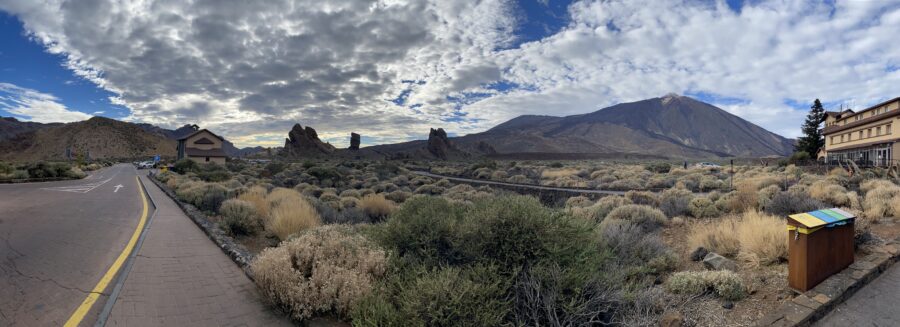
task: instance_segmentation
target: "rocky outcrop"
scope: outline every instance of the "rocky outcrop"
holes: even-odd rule
[[[737,263],[730,259],[724,257],[716,253],[710,252],[704,258],[702,262],[706,269],[711,270],[722,270],[737,271],[738,269]]]
[[[289,133],[289,137],[285,141],[285,145],[281,155],[288,157],[312,157],[332,153],[335,149],[333,146],[320,140],[315,130],[308,126],[305,128],[299,124],[295,124]]]
[[[349,150],[358,150],[360,146],[360,142],[361,138],[359,134],[351,132],[351,134]]]
[[[447,159],[450,153],[451,145],[446,133],[442,128],[434,129],[430,129],[429,137],[427,142],[426,149],[432,154],[438,158],[443,159]]]
[[[482,154],[487,155],[495,154],[498,152],[491,145],[483,141],[478,141],[476,145],[476,151],[477,151]]]

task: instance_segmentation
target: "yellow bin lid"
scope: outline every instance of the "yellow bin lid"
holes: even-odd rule
[[[809,229],[817,228],[825,226],[829,227],[838,225],[842,225],[847,222],[851,221],[856,218],[856,216],[843,210],[836,208],[829,209],[825,209],[791,215],[788,217]]]

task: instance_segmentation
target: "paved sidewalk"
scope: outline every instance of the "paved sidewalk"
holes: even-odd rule
[[[897,326],[900,322],[900,262],[891,267],[869,284],[859,290],[845,302],[841,304],[820,321],[814,325],[819,326]]]
[[[156,202],[157,212],[151,226],[107,322],[109,326],[290,326],[290,321],[261,302],[260,296],[251,280],[186,216],[176,204],[146,177],[142,176],[145,187]]]

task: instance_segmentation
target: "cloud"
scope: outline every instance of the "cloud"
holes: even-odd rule
[[[442,0],[229,1],[213,0],[133,2],[104,0],[52,1],[0,0],[0,8],[21,18],[30,36],[45,46],[49,52],[66,56],[66,65],[78,75],[116,94],[111,100],[132,110],[129,119],[172,127],[196,122],[244,144],[275,144],[296,122],[313,127],[338,146],[346,146],[351,130],[376,143],[427,137],[428,128],[440,126],[457,135],[481,131],[520,114],[566,115],[592,111],[621,102],[641,100],[671,92],[708,95],[711,103],[784,136],[797,136],[805,109],[792,106],[819,98],[828,103],[855,103],[861,107],[896,95],[900,81],[900,48],[890,46],[900,26],[900,4],[889,2],[843,2],[839,3],[763,1],[747,3],[736,13],[723,2],[576,1],[569,6],[569,23],[555,34],[520,45],[518,3],[501,0],[464,1]]]
[[[58,102],[60,100],[51,94],[44,93],[31,89],[20,87],[12,84],[0,82],[0,109],[5,111],[24,120],[44,123],[57,122],[70,122],[79,121],[91,118],[92,115],[76,111],[70,110],[64,105]]]

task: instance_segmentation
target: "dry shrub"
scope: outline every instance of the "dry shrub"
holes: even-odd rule
[[[566,177],[572,177],[578,175],[579,170],[574,168],[564,168],[562,169],[550,169],[542,171],[541,176],[542,179],[556,179]]]
[[[341,208],[345,209],[358,207],[360,201],[358,198],[354,197],[341,197],[340,202]]]
[[[828,182],[829,181],[821,180],[813,183],[808,189],[809,195],[813,198],[835,206],[846,206],[850,204],[850,200],[847,194],[847,190],[842,186]]]
[[[690,214],[690,210],[689,205],[694,196],[692,192],[683,188],[675,187],[662,192],[660,196],[660,208],[667,216],[671,217]]]
[[[282,243],[279,247],[266,249],[258,256],[251,266],[257,284],[262,293],[272,302],[289,312],[291,317],[297,320],[307,319],[316,315],[335,314],[345,319],[359,300],[370,293],[376,280],[385,274],[387,260],[384,252],[362,236],[351,232],[348,227],[341,225],[330,225],[311,230],[302,234],[290,241]]]
[[[738,216],[731,217],[711,222],[704,222],[693,224],[688,235],[688,243],[691,249],[702,247],[722,255],[736,257],[751,266],[766,265],[779,262],[787,256],[787,235],[784,221],[778,217],[754,211],[750,211]]]
[[[716,217],[720,215],[719,211],[713,202],[709,199],[705,197],[696,197],[690,201],[689,205],[692,216],[698,218],[707,218]]]
[[[379,221],[384,219],[396,210],[397,206],[393,201],[386,199],[383,194],[370,194],[362,198],[359,202],[359,208],[374,221]]]
[[[698,295],[711,291],[718,296],[727,300],[739,300],[746,295],[745,288],[741,279],[736,273],[726,270],[721,271],[683,271],[673,274],[668,280],[666,284],[666,288],[673,293],[684,294],[694,294]]]
[[[240,200],[246,201],[252,204],[256,210],[257,214],[264,219],[268,219],[269,213],[269,203],[266,198],[268,194],[267,190],[263,187],[259,186],[255,186],[250,188],[245,192],[237,197]]]
[[[304,197],[295,191],[290,189],[284,189],[294,193],[290,194],[279,194],[279,199],[275,202],[269,201],[275,205],[270,208],[270,222],[269,227],[273,233],[281,240],[285,240],[290,236],[307,229],[321,225],[321,219],[314,206],[307,201]],[[274,189],[271,195],[276,193]]]
[[[222,216],[222,228],[233,235],[249,235],[254,233],[260,227],[260,222],[258,214],[254,205],[247,201],[236,199],[230,199],[223,202],[219,208],[219,212]]]
[[[512,183],[525,184],[530,183],[530,179],[527,176],[519,174],[520,175],[514,175],[506,179],[508,180],[505,181]]]
[[[593,204],[592,200],[585,196],[573,196],[575,197],[570,197],[566,200],[565,205],[566,208],[577,207],[585,207],[589,206]]]
[[[394,191],[386,194],[385,196],[387,199],[392,201],[396,203],[402,203],[406,201],[412,194],[409,192],[401,191],[397,190],[399,191]]]
[[[632,202],[622,196],[608,196],[601,198],[598,202],[591,206],[584,208],[570,208],[573,215],[591,220],[597,223],[599,223],[603,221],[611,211],[621,206],[632,204]]]
[[[267,203],[270,208],[276,207],[278,205],[282,202],[296,199],[302,196],[298,192],[292,189],[282,188],[274,188],[266,197]]]
[[[601,224],[601,227],[614,223],[618,220],[630,222],[640,227],[646,231],[651,231],[655,230],[663,225],[667,222],[666,216],[661,210],[645,205],[640,205],[630,204],[616,208],[608,214]]]
[[[760,189],[757,193],[757,208],[762,209],[766,208],[770,204],[772,199],[782,190],[778,185],[771,185]]]
[[[625,198],[631,201],[632,203],[637,204],[652,206],[659,206],[659,201],[658,196],[654,193],[646,191],[629,191],[625,193]]]

